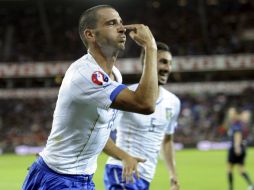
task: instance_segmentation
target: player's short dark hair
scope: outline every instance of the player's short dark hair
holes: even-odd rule
[[[159,50],[166,51],[170,52],[170,49],[168,45],[162,42],[156,42],[157,46],[158,51]]]
[[[162,50],[160,51],[169,51],[167,52],[172,53],[170,51],[170,47],[166,44],[162,42],[156,41],[157,49],[158,51]],[[142,48],[141,52],[140,59],[143,65],[144,59],[145,52],[143,48]]]
[[[81,16],[80,15],[79,24],[79,34],[81,39],[86,47],[87,48],[88,48],[88,44],[86,39],[85,38],[83,34],[84,30],[88,28],[91,29],[92,29],[96,28],[98,20],[98,18],[97,11],[101,9],[108,8],[110,8],[115,9],[112,6],[108,5],[99,5],[90,8],[83,12]]]

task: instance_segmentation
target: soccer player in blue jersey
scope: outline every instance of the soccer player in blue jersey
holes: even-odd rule
[[[106,5],[100,5],[86,10],[81,16],[79,24],[79,28],[80,36],[87,49],[87,53],[71,65],[66,72],[60,88],[54,114],[51,132],[48,138],[46,146],[40,154],[39,158],[31,166],[22,188],[24,190],[61,190],[65,189],[72,190],[93,190],[95,189],[92,177],[97,167],[97,158],[103,149],[106,143],[111,144],[109,136],[114,120],[117,109],[146,114],[153,113],[156,102],[157,92],[158,87],[157,80],[157,66],[156,62],[157,52],[157,47],[152,34],[148,27],[141,24],[128,25],[124,25],[121,18],[116,10],[110,6]],[[126,30],[130,30],[129,35],[134,41],[145,49],[145,64],[139,85],[135,91],[129,90],[125,85],[121,84],[122,79],[119,71],[114,65],[116,61],[119,51],[125,50]],[[124,174],[127,178],[136,170],[137,164],[141,159],[132,157],[127,153],[116,147],[107,151],[108,154],[122,160],[126,167],[126,171]]]
[[[161,146],[164,154],[164,158],[171,177],[169,181],[171,185],[171,190],[179,190],[180,186],[178,180],[176,172],[175,163],[173,136],[177,123],[178,116],[180,111],[180,101],[178,97],[164,88],[163,85],[166,84],[172,67],[172,56],[167,45],[163,43],[157,42],[157,46],[158,50],[157,55],[158,81],[159,86],[157,99],[156,103],[155,112],[149,115],[142,115],[142,114],[120,111],[119,112],[115,121],[115,125],[117,130],[116,145],[130,154],[137,157],[145,158],[147,162],[139,163],[138,167],[140,178],[136,175],[132,178],[122,178],[122,174],[125,170],[121,161],[117,159],[110,157],[105,168],[104,180],[105,188],[107,190],[148,190],[155,173],[159,153]],[[129,88],[134,91],[138,86],[138,84],[133,84]],[[145,57],[141,56],[143,63]],[[129,184],[129,180],[133,182]]]
[[[236,164],[238,167],[239,171],[242,176],[246,181],[248,185],[248,190],[254,190],[254,187],[249,175],[246,171],[244,166],[244,162],[246,157],[246,135],[244,135],[245,128],[248,123],[249,123],[249,119],[248,112],[246,111],[242,112],[242,113],[234,107],[233,107],[228,110],[228,118],[227,124],[229,128],[229,133],[231,140],[231,145],[228,151],[228,178],[229,190],[233,190],[233,168]],[[247,113],[247,118],[246,116]]]

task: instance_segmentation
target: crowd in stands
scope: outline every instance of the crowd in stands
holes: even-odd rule
[[[242,111],[248,111],[252,114],[252,119],[248,126],[248,139],[251,144],[254,144],[254,139],[253,135],[254,129],[253,117],[254,109],[254,97],[251,95],[254,93],[254,89],[249,88],[243,91],[242,95],[226,95],[221,93],[215,94],[188,94],[180,95],[181,103],[181,113],[179,119],[179,123],[178,127],[176,131],[175,139],[177,142],[181,142],[187,145],[190,144],[195,144],[203,140],[215,141],[219,142],[228,140],[228,127],[225,122],[227,115],[227,110],[231,107],[236,107]]]
[[[50,131],[53,114],[54,107],[55,103],[55,99],[1,99],[0,102],[0,148],[7,152],[13,152],[15,147],[19,145],[40,146],[44,146]]]
[[[182,143],[186,146],[195,146],[199,141],[206,140],[221,142],[228,140],[227,131],[227,126],[223,125],[226,113],[228,108],[233,105],[245,110],[250,110],[252,113],[252,118],[254,111],[254,101],[252,96],[254,89],[244,91],[241,95],[209,94],[185,94],[179,95],[181,102],[181,111],[179,119],[179,124],[175,136],[175,141]],[[55,106],[55,98],[48,99],[31,98],[33,99],[20,99],[0,100],[0,148],[4,150],[4,152],[13,151],[15,147],[19,145],[44,146],[48,135],[50,131],[54,108]],[[254,140],[253,135],[249,135],[254,132],[254,127],[253,123],[248,126],[249,134],[248,140],[253,146]]]
[[[254,53],[254,4],[253,0],[227,0],[223,1],[213,0],[196,1],[178,0],[130,0],[126,1],[105,1],[105,4],[112,4],[119,12],[125,24],[138,23],[144,23],[150,27],[156,39],[165,42],[169,45],[174,56],[223,54]],[[22,63],[24,62],[74,60],[80,57],[86,51],[79,37],[78,30],[78,23],[79,17],[84,10],[94,5],[94,1],[50,0],[28,0],[26,1],[0,1],[0,63],[15,62]],[[202,140],[221,141],[227,140],[227,126],[224,125],[225,113],[230,106],[235,105],[243,109],[250,110],[253,118],[254,108],[254,91],[250,89],[239,95],[213,94],[179,94],[182,104],[178,127],[176,131],[175,140],[186,145],[193,145]],[[50,130],[56,98],[29,98],[27,99],[0,99],[0,148],[7,152],[12,152],[17,145],[41,146],[45,145],[48,134]],[[126,43],[126,49],[120,57],[137,57],[141,49],[129,38]],[[253,122],[249,125],[249,133],[254,135],[254,127]],[[254,136],[249,135],[249,141],[254,145]]]
[[[254,6],[254,2],[250,0],[212,1],[218,3],[209,4],[210,1],[193,1],[175,0],[171,1],[163,0],[133,1],[127,3],[110,1],[109,4],[112,4],[119,12],[126,24],[135,23],[143,23],[149,26],[157,40],[166,42],[169,44],[174,55],[220,54],[249,53],[254,53],[253,32]],[[84,54],[85,50],[79,37],[78,30],[78,21],[79,17],[84,10],[94,5],[85,1],[55,1],[46,0],[42,1],[32,1],[10,2],[4,1],[0,3],[0,62],[19,62],[36,61],[59,60],[73,60]],[[139,49],[135,43],[128,39],[126,49],[122,56],[125,57],[135,57],[139,55]]]

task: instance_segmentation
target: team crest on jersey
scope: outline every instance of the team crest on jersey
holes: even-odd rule
[[[98,85],[102,85],[107,82],[109,81],[108,77],[100,71],[95,71],[92,75],[92,79],[93,83],[97,84]]]
[[[166,108],[165,112],[166,110],[166,118],[167,120],[171,119],[172,115],[172,109],[170,108]]]

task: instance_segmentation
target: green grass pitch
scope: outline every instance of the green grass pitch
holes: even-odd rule
[[[181,190],[227,190],[226,171],[226,150],[216,151],[209,151],[203,152],[195,150],[183,150],[176,153],[178,175],[181,185]],[[35,156],[20,156],[5,154],[0,156],[0,190],[19,190],[26,175],[28,166],[35,160]],[[150,190],[169,190],[169,184],[168,175],[165,164],[160,160],[158,164],[156,174],[154,180],[152,181]],[[104,164],[107,158],[103,153],[99,158],[98,163],[98,168],[94,177],[94,181],[96,185],[96,190],[103,190],[103,178]],[[246,162],[246,167],[252,179],[254,180],[254,148],[248,150],[248,154]],[[235,182],[235,190],[246,190],[247,186],[242,178],[238,173],[237,168],[235,168],[234,176]]]

